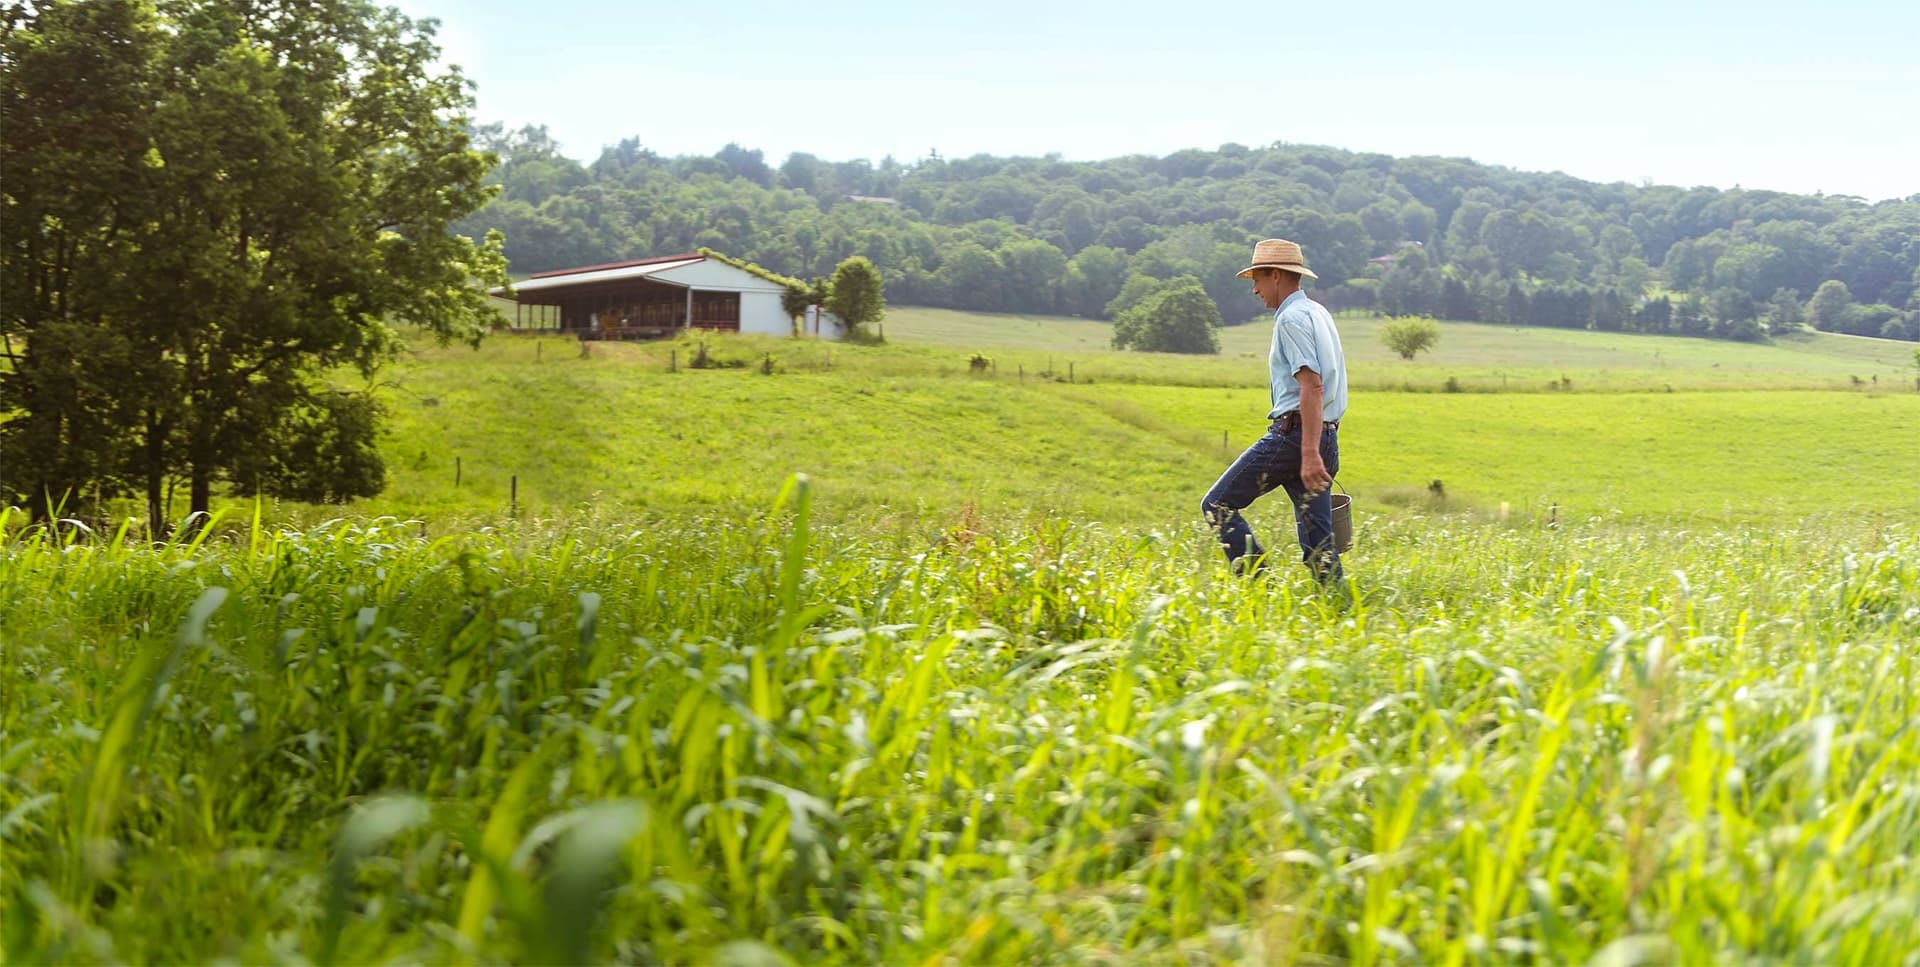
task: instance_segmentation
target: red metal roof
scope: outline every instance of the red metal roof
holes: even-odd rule
[[[681,254],[652,257],[643,259],[555,270],[530,274],[527,278],[532,279],[546,278],[606,270],[632,267],[674,261],[702,260],[706,257],[698,253]]]

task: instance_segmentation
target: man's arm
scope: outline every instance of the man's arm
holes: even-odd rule
[[[1324,387],[1319,374],[1303,366],[1295,374],[1301,393],[1300,415],[1301,421],[1301,483],[1310,494],[1329,488],[1332,480],[1318,451],[1323,429],[1323,407]]]

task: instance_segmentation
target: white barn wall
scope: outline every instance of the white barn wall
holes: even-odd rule
[[[787,336],[792,333],[792,323],[782,310],[780,292],[742,291],[740,297],[740,332],[748,334]]]
[[[792,322],[781,306],[783,286],[715,259],[706,259],[700,262],[658,272],[652,277],[665,281],[689,286],[698,291],[731,291],[740,293],[740,332],[745,333],[780,336],[789,336],[792,332]],[[838,326],[822,326],[821,338],[839,339],[842,334]]]
[[[696,289],[749,292],[766,292],[779,293],[782,286],[714,259],[705,259],[698,262],[655,273],[653,278],[690,286]]]

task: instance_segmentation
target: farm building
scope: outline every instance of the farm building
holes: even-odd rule
[[[758,272],[743,264],[705,251],[537,273],[514,284],[515,328],[550,328],[589,339],[652,338],[690,329],[786,336],[795,329],[782,305],[783,283],[769,273]],[[804,317],[806,335],[840,339],[843,330],[836,318],[813,306]],[[491,294],[509,299],[506,289],[495,288]]]

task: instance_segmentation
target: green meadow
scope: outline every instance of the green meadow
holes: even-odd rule
[[[1219,358],[1108,352],[1098,323],[897,309],[880,347],[706,336],[710,369],[690,368],[702,339],[615,345],[503,334],[475,350],[419,345],[380,385],[390,415],[388,493],[341,509],[232,498],[199,539],[156,547],[108,519],[40,529],[0,516],[0,962],[578,963],[1903,963],[1920,947],[1920,783],[1920,408],[1908,345],[1815,335],[1770,346],[1446,324],[1438,352],[1408,364],[1378,346],[1376,319],[1341,318],[1355,389],[1340,443],[1360,529],[1345,589],[1319,590],[1295,567],[1255,583],[1231,576],[1198,523],[1199,495],[1265,424],[1265,331],[1228,329]],[[1288,543],[1285,501],[1271,497],[1249,515],[1275,545]]]
[[[900,338],[902,345],[859,347],[773,339],[705,338],[709,354],[738,368],[689,369],[702,340],[580,347],[556,338],[496,338],[481,349],[425,349],[391,375],[390,491],[353,509],[437,521],[505,513],[517,478],[517,507],[539,517],[755,507],[793,471],[812,476],[825,513],[908,519],[965,509],[994,516],[1157,524],[1194,519],[1199,496],[1233,456],[1265,430],[1265,357],[1198,359],[1105,351],[1030,357],[992,349],[990,369],[974,373],[969,350]],[[1343,481],[1365,510],[1425,501],[1436,479],[1454,511],[1590,514],[1628,519],[1766,520],[1815,514],[1894,513],[1920,506],[1920,393],[1887,388],[1783,390],[1853,357],[1792,348],[1723,346],[1749,366],[1732,389],[1583,391],[1584,375],[1568,390],[1445,393],[1365,390],[1404,365],[1358,333],[1348,335],[1355,391],[1342,431]],[[1543,371],[1548,352],[1535,345],[1521,363]],[[1669,339],[1680,357],[1716,348]],[[1174,370],[1175,386],[1151,382],[1160,366]]]
[[[1693,338],[1440,321],[1442,336],[1435,349],[1410,362],[1398,359],[1378,339],[1386,318],[1366,313],[1342,313],[1339,323],[1354,385],[1377,390],[1440,390],[1450,378],[1469,391],[1527,392],[1561,388],[1566,380],[1573,391],[1661,391],[1691,389],[1913,389],[1915,376],[1911,343],[1808,331],[1764,345]],[[901,345],[983,350],[997,347],[997,354],[1033,368],[1033,362],[1076,360],[1092,375],[1137,382],[1264,386],[1270,328],[1264,320],[1221,328],[1222,355],[1202,358],[1112,352],[1108,347],[1111,329],[1107,323],[1070,318],[969,313],[942,309],[904,308],[888,313],[887,336]]]

